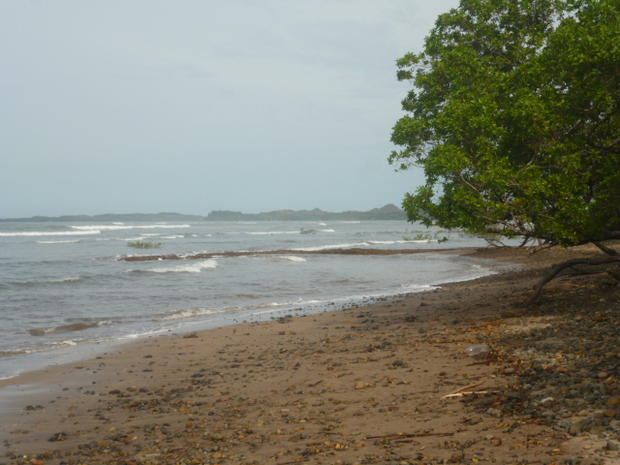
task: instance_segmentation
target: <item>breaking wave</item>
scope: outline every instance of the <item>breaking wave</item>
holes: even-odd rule
[[[36,243],[41,244],[63,244],[74,243],[78,243],[81,241],[78,239],[74,240],[53,240],[45,241],[43,240],[39,241],[35,241]]]
[[[355,243],[349,243],[337,244],[318,246],[298,248],[291,249],[298,251],[305,251],[309,252],[326,250],[337,249],[342,249],[360,247],[368,246],[371,244],[368,242],[359,242]]]
[[[37,236],[64,236],[87,235],[93,235],[100,234],[102,230],[95,229],[90,230],[66,231],[31,231],[9,232],[0,232],[0,237],[4,237]]]
[[[159,273],[198,273],[206,269],[214,269],[218,266],[218,262],[213,259],[207,259],[209,260],[204,260],[197,263],[192,263],[174,266],[175,267],[169,267],[155,268],[144,270],[131,270],[134,271],[139,271]]]
[[[278,256],[279,259],[294,262],[299,262],[299,263],[308,261],[305,258],[296,256]]]
[[[253,232],[247,232],[244,234],[253,235],[279,235],[296,234],[300,234],[300,231],[257,231]]]
[[[97,327],[110,323],[106,320],[100,320],[98,321],[80,322],[57,326],[52,327],[34,328],[29,329],[28,332],[31,336],[39,337],[54,333],[62,333],[80,331]]]
[[[426,243],[435,242],[434,240],[428,239],[423,239],[419,240],[398,240],[388,241],[390,240],[384,241],[376,241],[370,240],[366,242],[371,245],[392,245],[396,244],[417,243]]]
[[[284,302],[273,302],[244,306],[213,308],[200,308],[180,310],[160,317],[153,320],[160,322],[178,320],[223,313],[237,312],[247,310],[272,309],[277,309],[281,307],[289,307],[304,304],[320,302],[312,300],[304,302],[300,301]]]
[[[19,281],[15,281],[0,283],[0,286],[4,287],[7,286],[37,286],[41,285],[62,284],[68,284],[77,282],[81,280],[81,276],[71,276],[71,277],[52,279],[27,280]]]
[[[108,231],[121,230],[144,229],[168,229],[189,228],[192,226],[188,224],[162,224],[140,225],[132,225],[115,224],[111,225],[93,225],[75,226],[71,226],[71,228],[81,231]]]

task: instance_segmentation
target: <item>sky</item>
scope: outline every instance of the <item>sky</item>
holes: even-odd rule
[[[419,51],[438,14],[457,6],[458,0],[153,0],[0,0],[0,218],[48,215],[176,211],[197,214],[223,209],[253,212],[281,209],[365,210],[389,203],[399,204],[404,194],[424,182],[423,173],[417,169],[397,173],[388,163],[391,128],[402,114],[400,103],[411,83],[396,81],[395,60],[410,51]]]

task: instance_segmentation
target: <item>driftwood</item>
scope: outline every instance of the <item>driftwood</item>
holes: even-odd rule
[[[479,386],[483,384],[484,382],[485,381],[480,381],[462,387],[445,395],[441,397],[442,399],[452,397],[456,394],[458,394],[464,391],[466,391]]]
[[[537,284],[534,289],[534,294],[528,303],[533,303],[537,301],[543,289],[546,284],[566,271],[570,271],[574,274],[587,274],[607,272],[613,277],[617,279],[617,275],[614,269],[616,266],[620,267],[620,255],[610,255],[602,257],[594,258],[587,258],[573,259],[553,266],[550,270]]]

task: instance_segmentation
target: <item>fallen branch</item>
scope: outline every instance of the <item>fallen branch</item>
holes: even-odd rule
[[[427,432],[425,433],[397,433],[385,435],[375,436],[367,436],[366,438],[367,440],[371,439],[390,440],[396,440],[408,438],[439,436],[443,437],[447,436],[451,436],[455,434],[454,432],[442,433],[437,433]]]
[[[453,395],[472,388],[477,387],[483,384],[485,382],[483,381],[478,381],[480,382],[473,383],[462,387],[445,395],[440,398],[445,398],[449,397]]]

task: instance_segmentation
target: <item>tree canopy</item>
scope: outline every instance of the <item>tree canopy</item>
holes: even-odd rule
[[[620,89],[620,13],[618,0],[462,0],[458,7],[438,17],[421,53],[409,53],[397,61],[398,78],[414,84],[402,102],[405,114],[393,127],[392,140],[401,149],[390,154],[389,161],[403,170],[413,165],[424,167],[426,183],[414,192],[406,194],[403,205],[409,219],[450,228],[459,227],[477,233],[494,230],[506,235],[541,239],[549,244],[572,245],[620,237],[620,124],[619,111]]]

